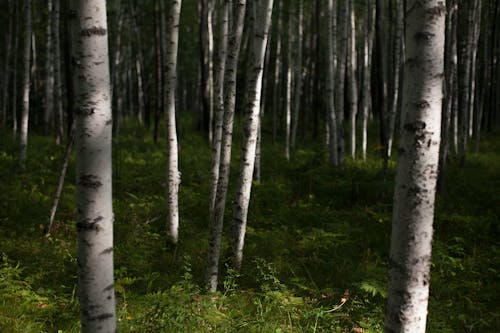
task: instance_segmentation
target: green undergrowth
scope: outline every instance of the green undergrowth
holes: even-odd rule
[[[261,182],[253,185],[242,272],[238,273],[227,267],[227,238],[223,242],[219,291],[211,296],[202,292],[208,234],[208,209],[210,166],[210,151],[207,141],[190,129],[191,121],[183,120],[180,127],[180,167],[182,174],[180,193],[180,244],[174,249],[166,242],[165,185],[165,141],[154,144],[149,131],[122,126],[121,135],[114,143],[115,281],[119,332],[382,332],[392,207],[392,194],[395,162],[391,160],[388,178],[383,182],[378,148],[372,145],[367,162],[346,160],[343,167],[335,169],[328,165],[328,152],[321,145],[301,144],[293,154],[289,164],[284,160],[282,143],[271,144],[270,133],[264,133]],[[74,160],[71,161],[52,236],[42,237],[65,148],[55,146],[50,138],[35,135],[30,138],[28,154],[28,173],[19,174],[16,169],[18,147],[3,136],[0,148],[0,332],[79,332],[76,254]],[[466,166],[461,169],[453,158],[449,163],[443,189],[437,201],[428,326],[428,332],[494,332],[500,330],[499,284],[500,149],[498,137],[487,136],[479,154],[470,153]],[[236,124],[231,183],[226,220],[229,225],[241,143],[240,124]]]

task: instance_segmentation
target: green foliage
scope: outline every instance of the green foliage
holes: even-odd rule
[[[329,166],[327,153],[319,146],[307,144],[295,152],[289,165],[282,156],[282,146],[268,144],[268,133],[264,132],[261,182],[253,185],[242,272],[223,266],[218,294],[210,295],[202,293],[208,234],[208,206],[210,153],[208,142],[190,130],[192,119],[180,117],[180,164],[182,179],[180,190],[180,244],[174,249],[166,241],[165,186],[165,143],[160,140],[156,146],[146,129],[122,127],[120,140],[114,148],[115,273],[119,332],[382,332],[392,206],[393,166],[391,162],[387,183],[381,181],[381,161],[373,152],[366,163],[347,160],[342,168],[334,169]],[[71,161],[52,236],[48,238],[42,236],[58,175],[63,148],[54,146],[50,138],[30,137],[29,172],[19,175],[14,173],[17,160],[17,146],[6,146],[0,153],[0,242],[2,257],[0,268],[0,332],[79,332],[77,289],[74,165]],[[498,138],[488,138],[481,154],[471,155],[466,167],[462,169],[452,159],[447,170],[444,189],[437,199],[428,326],[428,332],[494,332],[500,329],[498,298],[500,261],[498,187],[500,164]],[[240,136],[236,133],[228,209],[234,190],[238,161]],[[229,247],[224,239],[222,254]],[[225,221],[232,219],[230,208]]]

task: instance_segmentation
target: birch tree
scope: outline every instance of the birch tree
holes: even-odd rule
[[[210,236],[207,257],[207,266],[205,278],[206,288],[209,293],[213,293],[217,290],[219,261],[222,233],[224,213],[225,209],[230,170],[231,152],[234,117],[236,93],[236,78],[237,66],[243,29],[246,5],[246,0],[237,0],[233,15],[233,20],[231,36],[228,42],[228,52],[226,62],[226,67],[224,77],[224,111],[221,146],[221,152],[219,168],[219,175],[213,213],[210,219]]]
[[[229,23],[229,0],[223,0],[221,5],[220,38],[218,50],[218,61],[216,69],[214,93],[215,93],[215,114],[214,133],[212,146],[211,183],[210,206],[210,215],[212,215],[215,203],[215,200],[219,175],[220,154],[221,150],[222,127],[224,112],[224,76],[227,56]]]
[[[2,90],[2,105],[0,117],[1,125],[2,129],[5,129],[7,115],[8,101],[8,96],[9,86],[11,75],[11,59],[12,41],[14,18],[15,5],[13,1],[9,0],[8,3],[8,11],[9,15],[8,24],[8,29],[5,42],[6,44],[5,58],[4,71]]]
[[[278,115],[280,111],[281,101],[280,95],[281,89],[281,83],[280,76],[281,78],[282,56],[282,17],[283,13],[282,6],[283,8],[282,0],[278,0],[278,19],[276,33],[276,47],[275,56],[274,79],[273,95],[274,97],[273,101],[272,118],[272,140],[273,144],[276,140],[277,132]]]
[[[335,166],[338,165],[337,134],[337,126],[335,106],[335,80],[336,46],[336,37],[334,27],[336,27],[335,21],[336,5],[336,0],[328,0],[328,22],[327,37],[328,53],[327,57],[328,65],[327,93],[328,97],[328,110],[329,144],[329,153],[330,163]]]
[[[178,207],[178,193],[180,181],[180,173],[178,167],[178,145],[176,124],[175,111],[175,91],[177,78],[176,74],[177,68],[178,39],[179,31],[179,23],[182,0],[172,0],[170,5],[167,35],[168,45],[165,56],[166,67],[165,84],[165,93],[166,101],[165,110],[166,126],[167,148],[167,196],[168,222],[168,232],[170,237],[170,241],[175,245],[178,241],[179,216]]]
[[[375,7],[370,0],[365,0],[365,16],[363,29],[364,33],[363,42],[363,67],[362,71],[363,79],[363,85],[361,99],[361,106],[362,110],[361,117],[361,139],[362,157],[363,161],[366,161],[367,144],[368,139],[367,134],[367,127],[370,108],[372,107],[371,84],[371,72],[372,56],[374,32],[375,14]]]
[[[297,30],[297,42],[295,48],[297,51],[296,62],[294,65],[295,88],[294,90],[293,113],[291,131],[291,138],[290,144],[292,149],[295,149],[299,119],[300,108],[302,91],[303,71],[303,32],[304,28],[303,17],[303,5],[300,1],[298,5]]]
[[[112,197],[112,164],[111,160],[112,132],[111,95],[108,50],[106,4],[104,0],[79,0],[74,3],[72,29],[73,34],[72,45],[74,54],[73,73],[75,100],[76,131],[75,136],[77,195],[78,267],[81,331],[85,333],[116,332],[115,302],[113,272],[113,220]]]
[[[446,8],[443,2],[438,0],[421,1],[411,0],[407,2],[405,38],[407,54],[404,71],[403,107],[407,110],[399,150],[399,157],[396,174],[389,268],[388,295],[385,319],[385,332],[425,332],[429,289],[435,194],[438,167],[444,60],[444,33]]]
[[[351,158],[355,160],[356,144],[356,118],[358,110],[358,93],[356,73],[357,64],[356,63],[356,34],[355,15],[354,0],[349,0],[348,30],[347,57],[347,70],[348,94],[350,117],[350,148]]]
[[[233,245],[234,265],[237,270],[240,270],[243,258],[243,251],[249,205],[253,175],[257,139],[260,116],[260,106],[263,71],[269,27],[271,22],[273,4],[273,0],[262,0],[257,17],[258,22],[254,27],[254,33],[250,55],[250,62],[251,70],[247,88],[247,103],[245,112],[244,137],[238,184],[234,206],[232,231],[233,235]]]
[[[45,68],[46,72],[45,85],[45,106],[43,118],[44,128],[44,134],[47,135],[49,130],[50,121],[53,114],[54,96],[54,76],[53,35],[53,26],[52,22],[53,18],[53,0],[48,0],[47,2],[48,20],[46,30],[47,35],[46,46],[46,59]]]
[[[59,30],[60,22],[60,0],[53,0],[54,2],[52,25],[53,34],[54,60],[54,107],[56,122],[56,144],[59,145],[63,138],[64,133],[64,129],[62,97],[62,78],[61,67],[60,36]]]
[[[20,170],[24,171],[26,168],[26,160],[28,140],[29,109],[30,105],[30,79],[31,33],[31,0],[24,0],[24,33],[23,66],[23,110],[21,118],[20,131],[20,147],[19,164]]]
[[[286,88],[285,127],[285,157],[289,162],[290,158],[291,129],[292,97],[292,85],[293,75],[292,71],[293,65],[292,66],[293,59],[292,55],[293,39],[293,32],[292,28],[293,24],[293,16],[290,8],[289,11],[287,34],[287,61],[286,84]]]
[[[339,165],[343,164],[344,153],[345,149],[344,130],[344,113],[345,105],[344,101],[345,93],[346,57],[347,53],[348,27],[348,1],[341,1],[341,11],[338,17],[338,31],[340,38],[338,41],[338,46],[336,74],[335,100],[336,104],[337,136],[337,155]]]

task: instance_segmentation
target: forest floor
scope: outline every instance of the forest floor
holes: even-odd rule
[[[149,133],[142,129],[122,128],[120,140],[114,146],[115,276],[119,332],[382,332],[391,219],[394,165],[392,160],[387,183],[381,180],[380,150],[373,146],[367,162],[346,160],[342,168],[334,169],[328,165],[327,152],[319,145],[305,144],[295,151],[289,164],[284,160],[281,143],[270,144],[270,133],[264,133],[261,182],[253,185],[242,273],[236,273],[223,264],[218,294],[207,296],[202,291],[208,236],[208,223],[210,150],[206,141],[185,122],[180,129],[180,167],[182,174],[180,193],[180,242],[175,250],[167,244],[165,204],[165,143],[154,144]],[[71,162],[52,235],[44,238],[42,231],[47,219],[65,148],[55,146],[52,139],[35,135],[29,141],[27,173],[16,172],[18,148],[6,135],[0,140],[0,332],[79,332],[76,252],[74,158]],[[453,159],[449,164],[443,190],[437,201],[428,324],[428,332],[500,332],[500,138],[486,135],[479,154],[470,153],[466,166],[461,169]],[[231,197],[234,191],[241,141],[236,133],[233,159]],[[225,225],[230,223],[232,210],[229,197]],[[223,255],[228,245],[224,240]]]

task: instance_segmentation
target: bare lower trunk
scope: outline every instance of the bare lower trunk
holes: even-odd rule
[[[162,67],[163,61],[162,42],[163,38],[161,29],[162,23],[160,11],[160,0],[154,0],[154,11],[155,15],[154,20],[155,42],[155,61],[156,69],[155,67],[156,91],[156,100],[154,118],[154,122],[153,137],[155,144],[158,140],[159,122],[160,114],[164,111],[163,98],[163,65]]]
[[[328,51],[327,57],[328,61],[328,78],[327,82],[328,108],[327,112],[328,116],[326,123],[329,132],[327,136],[328,139],[330,163],[335,166],[339,164],[337,145],[338,147],[337,138],[338,140],[337,131],[337,124],[335,106],[335,94],[336,48],[336,0],[328,0],[328,30],[327,28]]]
[[[426,329],[426,321],[429,289],[435,194],[438,167],[441,118],[444,45],[444,32],[446,8],[442,1],[435,0],[423,2],[416,0],[407,1],[406,28],[407,55],[405,66],[403,97],[403,106],[406,110],[405,123],[400,143],[395,187],[391,244],[389,262],[389,273],[385,327],[385,332],[401,332],[424,333]]]
[[[218,62],[216,70],[215,83],[215,115],[214,134],[212,146],[211,183],[210,206],[210,216],[212,216],[214,208],[219,174],[219,169],[221,149],[222,127],[224,112],[224,92],[223,88],[224,84],[224,75],[226,64],[229,24],[229,0],[223,0],[220,27],[220,37],[218,53]]]
[[[243,258],[243,251],[251,189],[255,157],[256,146],[260,116],[260,104],[264,61],[267,43],[267,39],[271,18],[273,4],[273,0],[263,0],[258,9],[259,13],[257,20],[258,24],[254,28],[254,35],[252,41],[252,49],[250,63],[252,69],[247,90],[248,94],[247,105],[245,115],[245,124],[243,150],[240,165],[240,173],[234,206],[232,231],[233,235],[233,245],[234,265],[237,270],[240,270]]]
[[[8,0],[8,11],[9,15],[8,24],[8,29],[5,44],[6,42],[5,61],[4,72],[2,90],[2,107],[0,112],[0,118],[2,130],[5,129],[7,115],[8,101],[8,96],[9,86],[11,75],[11,58],[12,38],[13,32],[14,16],[15,6],[12,0]]]
[[[373,42],[375,18],[375,7],[369,0],[365,0],[365,15],[364,30],[363,75],[363,88],[361,105],[362,109],[361,121],[362,123],[362,138],[361,142],[362,150],[362,155],[363,161],[366,161],[367,143],[368,139],[367,130],[368,120],[370,108],[372,104],[371,87],[371,65]]]
[[[24,39],[23,60],[24,64],[23,73],[23,110],[21,119],[20,134],[20,145],[19,166],[21,171],[26,170],[26,160],[28,140],[29,109],[30,95],[30,67],[31,45],[31,0],[24,0]]]
[[[403,1],[397,1],[397,11],[396,26],[394,44],[394,52],[393,79],[393,93],[391,103],[392,101],[391,107],[388,113],[387,130],[387,154],[384,158],[390,159],[391,155],[395,129],[395,125],[397,114],[399,99],[400,77],[400,73],[402,61],[402,45],[404,42],[403,38],[404,28],[404,5]]]
[[[59,29],[60,23],[60,0],[54,0],[53,24],[54,58],[54,108],[56,119],[56,144],[60,144],[63,138],[64,134],[63,103],[62,105],[62,82],[61,67],[60,38]]]
[[[52,21],[54,16],[53,13],[53,0],[48,0],[48,20],[46,29],[47,33],[46,52],[46,61],[45,68],[46,72],[45,85],[45,104],[43,121],[44,123],[44,134],[47,135],[49,131],[50,123],[51,119],[53,115],[54,103],[54,57],[53,53],[54,49],[53,40],[53,26]]]
[[[347,70],[348,94],[350,117],[350,139],[351,157],[354,161],[356,150],[356,118],[358,110],[358,93],[356,73],[356,34],[355,15],[354,0],[349,1],[348,33],[347,64],[348,72]]]
[[[165,79],[165,91],[166,103],[165,110],[166,126],[167,148],[167,206],[168,214],[167,223],[170,240],[173,244],[177,244],[178,240],[179,217],[178,202],[178,195],[180,180],[180,173],[178,167],[178,146],[175,111],[175,91],[177,78],[176,74],[177,68],[178,39],[179,31],[179,23],[181,8],[181,0],[173,0],[169,9],[169,15],[167,35],[168,45],[167,51],[165,55],[165,61],[167,65]]]
[[[273,143],[276,141],[277,131],[278,116],[280,111],[281,101],[281,93],[280,95],[281,87],[281,81],[280,79],[281,75],[282,53],[282,11],[282,0],[278,0],[278,18],[276,44],[275,66],[274,69],[274,84],[273,93],[274,99],[273,99],[272,122],[272,139]]]
[[[75,114],[76,118],[75,149],[77,153],[76,168],[77,194],[78,266],[81,331],[85,333],[116,332],[116,320],[113,269],[113,219],[112,196],[112,122],[106,9],[105,0],[81,0],[75,2],[72,30],[73,34],[73,79],[75,91]]]
[[[14,19],[15,25],[14,43],[13,66],[13,78],[12,83],[13,87],[12,98],[12,136],[14,142],[17,137],[18,126],[17,115],[17,74],[18,70],[17,69],[18,61],[19,37],[20,24],[19,19],[19,5],[15,1],[15,21]]]
[[[292,81],[293,77],[292,72],[292,62],[293,32],[292,28],[293,24],[292,14],[289,13],[288,23],[287,46],[287,64],[286,87],[286,96],[285,135],[285,157],[289,162],[290,158],[291,132],[292,94]]]
[[[337,82],[335,90],[336,98],[337,134],[337,144],[338,164],[341,165],[343,164],[345,148],[344,127],[344,119],[345,105],[344,101],[345,97],[345,86],[346,66],[348,31],[348,1],[341,1],[341,13],[339,13],[338,26],[338,33],[340,36],[337,68],[336,77]]]
[[[230,169],[232,138],[235,106],[236,90],[236,78],[237,66],[243,29],[246,5],[246,0],[238,0],[235,5],[233,24],[231,32],[231,36],[228,43],[228,50],[224,80],[224,109],[223,128],[221,146],[221,153],[219,169],[219,176],[213,214],[210,218],[210,235],[209,246],[207,256],[207,268],[205,278],[206,288],[209,293],[213,293],[217,290],[219,261],[222,235],[223,222],[229,179]]]
[[[66,147],[65,154],[63,160],[61,169],[55,194],[54,195],[47,225],[45,226],[44,231],[45,237],[50,235],[55,216],[58,206],[61,194],[63,189],[65,177],[67,170],[72,149],[74,140],[74,131],[73,129],[71,134],[70,132],[70,137]]]
[[[295,86],[293,109],[292,125],[291,130],[291,140],[290,144],[292,149],[294,149],[296,144],[300,110],[302,88],[303,72],[302,68],[303,64],[303,56],[302,52],[303,46],[303,6],[302,2],[299,2],[298,17],[297,30],[298,28],[297,39],[297,44],[294,46],[297,51],[297,60],[294,65]]]

